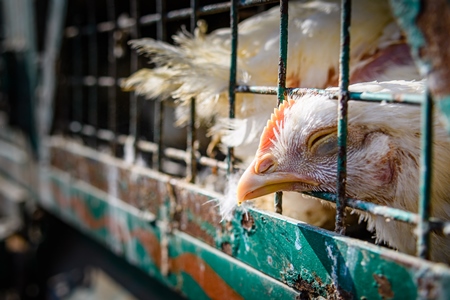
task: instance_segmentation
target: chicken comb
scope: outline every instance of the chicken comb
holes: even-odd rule
[[[269,150],[272,146],[275,139],[275,130],[283,128],[284,124],[284,117],[286,109],[292,107],[296,100],[289,99],[289,100],[284,101],[280,104],[278,108],[275,108],[270,120],[268,120],[267,124],[262,133],[259,146],[259,150],[263,152]]]

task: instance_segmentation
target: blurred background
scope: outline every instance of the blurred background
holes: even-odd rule
[[[64,135],[99,151],[123,158],[125,154],[124,147],[128,137],[132,135],[134,144],[139,140],[184,150],[186,146],[186,129],[173,127],[173,107],[167,102],[148,101],[120,89],[121,79],[149,63],[146,57],[138,57],[126,43],[133,38],[150,37],[172,42],[171,36],[183,27],[191,31],[191,2],[187,0],[176,1],[118,0],[0,0],[0,162],[1,166],[0,181],[0,299],[175,299],[179,296],[101,246],[56,218],[36,202],[39,183],[39,164],[48,161],[48,154],[42,146],[50,135]],[[217,28],[230,26],[229,5],[213,14],[203,13],[202,18],[208,23],[208,32]],[[185,176],[185,160],[165,158],[164,171],[175,176]],[[267,4],[247,8],[240,11],[241,20],[277,4]],[[143,164],[151,166],[155,163],[155,154],[137,150]],[[201,128],[198,135],[201,144],[199,151],[203,152],[209,140]],[[220,0],[202,0],[195,5],[214,7]],[[168,137],[162,139],[161,132]]]

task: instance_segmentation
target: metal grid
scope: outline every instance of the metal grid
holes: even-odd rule
[[[154,135],[152,141],[140,139],[140,130],[142,99],[132,94],[126,95],[118,89],[123,76],[134,72],[140,67],[137,55],[132,51],[129,56],[129,69],[119,71],[120,60],[114,52],[118,42],[117,36],[120,32],[132,39],[139,38],[144,28],[153,27],[158,39],[167,40],[169,23],[188,19],[192,31],[200,17],[229,11],[232,36],[229,94],[229,117],[233,119],[235,106],[235,93],[252,93],[277,95],[278,103],[282,102],[289,93],[300,93],[306,90],[293,87],[286,87],[288,20],[288,0],[280,1],[280,44],[279,78],[277,87],[246,86],[237,86],[236,81],[237,59],[236,61],[239,12],[244,8],[279,2],[259,0],[238,1],[201,5],[200,1],[190,0],[190,7],[168,10],[166,2],[161,0],[147,4],[156,7],[156,11],[140,15],[140,4],[138,0],[130,0],[129,5],[129,17],[123,14],[118,15],[119,10],[114,0],[108,0],[104,3],[89,1],[85,9],[88,25],[84,25],[75,16],[65,31],[66,46],[72,49],[68,61],[73,61],[72,73],[62,81],[62,86],[72,93],[72,115],[67,111],[63,114],[72,122],[62,125],[63,131],[73,134],[83,136],[87,144],[94,147],[106,142],[115,156],[122,156],[121,148],[131,136],[133,142],[134,152],[151,154],[149,160],[154,169],[163,171],[163,157],[186,163],[186,178],[191,182],[195,182],[198,165],[226,170],[230,173],[234,172],[233,148],[228,149],[226,162],[199,155],[195,148],[196,134],[195,121],[195,98],[191,102],[191,111],[186,150],[164,147],[163,117],[165,106],[163,100],[155,101]],[[345,234],[345,207],[347,206],[388,218],[417,225],[418,233],[417,252],[420,257],[429,258],[429,230],[441,230],[446,234],[450,234],[450,223],[437,220],[430,217],[431,141],[432,100],[430,95],[400,95],[381,93],[353,93],[348,91],[349,79],[349,60],[351,0],[343,0],[341,20],[341,46],[339,91],[334,94],[327,93],[330,97],[339,101],[338,144],[339,150],[338,154],[337,195],[325,193],[306,193],[328,201],[335,202],[337,207],[336,224],[336,232]],[[345,197],[346,167],[347,103],[350,100],[403,103],[413,105],[422,105],[423,123],[421,169],[421,192],[418,214],[373,204]],[[107,60],[108,64],[107,74],[100,74],[98,68],[99,48],[97,36],[107,34],[108,46]],[[119,126],[118,111],[123,108],[124,97],[127,97],[129,121],[125,130]],[[104,89],[108,100],[106,106],[107,121],[99,122],[100,105],[99,100]],[[282,193],[277,193],[275,200],[275,208],[277,213],[282,213]],[[106,19],[102,20],[96,14],[103,3],[107,8]],[[83,59],[88,62],[88,75],[83,74]],[[88,101],[83,107],[83,98],[86,94]],[[87,54],[82,50],[87,48]],[[320,93],[324,91],[314,89]],[[87,57],[81,57],[85,53]]]

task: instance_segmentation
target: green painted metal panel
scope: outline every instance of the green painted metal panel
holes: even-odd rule
[[[133,167],[107,155],[98,153],[81,145],[56,143],[51,149],[53,168],[51,174],[54,211],[82,230],[93,236],[109,248],[168,285],[192,296],[198,292],[195,287],[187,287],[187,282],[194,280],[207,296],[213,295],[205,278],[215,277],[225,292],[243,297],[251,297],[252,293],[246,294],[249,287],[256,286],[260,293],[254,292],[255,297],[268,294],[266,287],[275,284],[270,295],[294,295],[292,289],[317,297],[332,297],[339,286],[342,297],[366,298],[370,299],[413,298],[445,299],[450,297],[450,270],[446,265],[433,263],[393,251],[389,249],[335,234],[282,216],[250,209],[246,215],[240,208],[231,222],[222,222],[216,204],[211,200],[218,196],[200,189],[193,185],[144,168]],[[156,188],[154,200],[163,205],[158,209],[137,207],[138,199],[131,200],[130,196],[143,197],[140,185],[127,183],[127,192],[114,188],[127,178]],[[77,161],[77,170],[60,171],[68,159]],[[87,164],[94,164],[93,173],[84,179],[85,173],[80,171],[87,168]],[[104,184],[110,174],[118,174]]]
[[[71,224],[99,241],[111,250],[172,288],[179,290],[186,295],[196,299],[224,297],[228,299],[250,299],[257,297],[295,298],[299,293],[287,286],[237,261],[231,257],[182,232],[175,230],[167,232],[168,225],[161,221],[154,222],[140,216],[138,212],[122,204],[113,205],[114,201],[106,194],[89,185],[72,179],[61,171],[53,170],[50,174],[51,183],[54,197],[53,201],[54,205],[48,208]],[[252,286],[248,289],[247,282],[251,282]]]

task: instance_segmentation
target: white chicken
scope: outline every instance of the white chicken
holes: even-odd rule
[[[337,157],[337,101],[331,100],[327,96],[311,92],[283,103],[272,115],[265,128],[254,160],[242,176],[237,187],[237,200],[243,201],[281,190],[302,192],[307,191],[336,192]],[[420,152],[420,107],[397,104],[380,104],[350,101],[348,111],[347,188],[347,196],[378,204],[414,212],[418,211],[419,162]],[[441,123],[437,119],[434,123],[432,205],[432,215],[445,220],[450,220],[450,167],[450,142]],[[377,240],[386,242],[391,246],[409,254],[415,253],[415,242],[412,225],[393,221],[389,222],[383,217],[371,215],[357,211],[362,217],[367,219],[369,229],[375,229]],[[375,82],[354,85],[349,88],[356,92],[370,91],[411,93],[423,92],[423,82],[392,81],[379,83]],[[450,263],[450,239],[432,233],[431,244],[431,260]]]
[[[148,55],[150,59],[157,67],[153,69],[142,69],[124,81],[123,87],[151,98],[171,96],[180,102],[177,112],[177,122],[180,126],[188,121],[190,100],[195,97],[197,104],[197,116],[199,120],[209,125],[218,118],[228,118],[228,89],[230,69],[230,46],[231,32],[229,28],[220,29],[206,35],[205,24],[196,29],[195,37],[184,30],[174,36],[175,46],[148,38],[131,41],[131,45],[141,53]],[[289,3],[289,33],[287,75],[287,87],[297,87],[324,88],[336,85],[338,78],[340,0],[317,1],[294,1]],[[353,83],[362,81],[402,79],[407,80],[420,78],[410,56],[408,47],[392,16],[387,0],[378,1],[358,0],[353,1],[351,35],[351,79]],[[237,85],[273,86],[277,85],[277,75],[279,48],[279,9],[276,7],[241,22],[238,29],[238,54]],[[275,97],[253,94],[236,94],[236,119],[249,120],[247,125],[260,134],[265,122],[276,103]],[[237,156],[248,156],[247,147],[241,153],[239,146],[258,142],[251,133],[247,139],[233,137],[225,140],[226,146],[239,147],[235,150]],[[224,128],[220,124],[211,128],[213,134],[221,135]]]
[[[195,97],[197,120],[209,127],[214,142],[220,140],[224,147],[235,147],[235,155],[247,164],[252,160],[264,125],[276,105],[275,96],[237,93],[236,98],[236,119],[228,120],[228,90],[230,71],[230,56],[231,32],[229,28],[220,29],[206,35],[206,24],[200,23],[194,36],[184,30],[174,36],[175,46],[151,39],[132,40],[131,45],[141,53],[149,56],[150,60],[156,67],[152,69],[142,69],[124,81],[123,87],[151,98],[171,96],[178,101],[177,114],[177,125],[187,124],[191,99]],[[336,85],[338,77],[340,0],[306,1],[293,1],[289,2],[289,36],[287,66],[287,86],[323,88]],[[352,82],[372,80],[409,79],[420,78],[411,58],[408,47],[391,14],[388,1],[355,0],[352,5],[351,48],[350,67]],[[275,7],[240,23],[238,28],[237,85],[276,86],[277,74],[279,50],[279,9]],[[334,213],[332,209],[324,208],[314,202],[305,202],[302,195],[286,193],[284,199],[284,211],[288,215],[315,225],[332,228]],[[271,201],[265,201],[264,208],[272,206]],[[296,205],[300,201],[304,202],[303,206]]]

